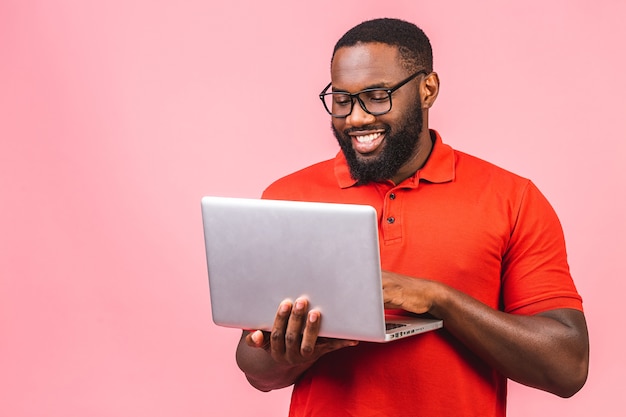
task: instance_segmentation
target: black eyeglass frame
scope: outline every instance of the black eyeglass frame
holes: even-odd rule
[[[392,93],[422,74],[427,74],[428,72],[422,69],[390,88],[368,88],[355,93],[344,92],[342,91],[326,92],[332,85],[331,81],[322,91],[319,95],[319,97],[322,102],[325,109],[332,117],[339,118],[346,118],[352,113],[354,106],[354,99],[356,98],[360,106],[367,113],[376,116],[384,115],[390,112],[392,108]],[[387,93],[389,100],[389,109],[383,112],[372,112],[367,109],[364,101],[360,98],[360,94],[376,91],[383,91]],[[324,97],[330,95],[335,95],[340,94],[349,96],[351,100],[350,109],[348,113],[344,115],[334,115],[327,105]]]

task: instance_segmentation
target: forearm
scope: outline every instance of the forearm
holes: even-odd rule
[[[443,319],[447,330],[464,343],[467,347],[500,372],[512,380],[550,392],[563,397],[568,397],[579,391],[586,379],[588,364],[588,349],[586,328],[583,313],[573,310],[554,310],[543,314],[532,316],[514,315],[495,310],[466,295],[449,287],[441,286],[429,312],[434,315]]]

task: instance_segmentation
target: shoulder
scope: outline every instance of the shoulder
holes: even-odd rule
[[[535,194],[540,192],[530,179],[510,171],[495,164],[460,151],[455,150],[455,168],[454,183],[467,192],[483,196],[489,195],[500,200],[504,199],[515,205],[519,205],[524,197],[527,193]]]
[[[493,180],[520,183],[528,183],[528,179],[490,162],[480,158],[455,149],[454,151],[457,171],[457,174],[467,175],[468,174],[472,174],[473,179],[480,178],[487,178]]]
[[[461,211],[467,211],[473,208],[479,213],[492,219],[499,218],[506,221],[511,229],[520,220],[520,216],[525,219],[532,218],[555,219],[555,213],[549,202],[534,183],[529,179],[512,172],[497,165],[461,151],[453,150],[454,157],[452,181],[440,183],[439,187],[435,187],[440,195],[448,201],[448,205],[456,207]]]

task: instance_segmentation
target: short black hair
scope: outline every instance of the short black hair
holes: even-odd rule
[[[398,47],[399,52],[404,66],[411,71],[416,71],[422,69],[432,73],[433,67],[432,47],[429,40],[425,33],[418,27],[414,24],[403,20],[391,18],[380,18],[363,22],[349,30],[339,39],[334,48],[331,62],[339,48],[354,46],[359,43],[382,43]]]

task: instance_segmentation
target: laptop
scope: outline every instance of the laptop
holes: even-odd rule
[[[212,316],[214,323],[221,326],[253,330],[271,330],[279,304],[285,299],[295,300],[302,295],[308,299],[310,308],[321,311],[320,337],[377,342],[386,342],[440,328],[444,325],[442,320],[406,315],[386,317],[383,300],[376,210],[370,206],[362,205],[206,196],[201,201]]]

